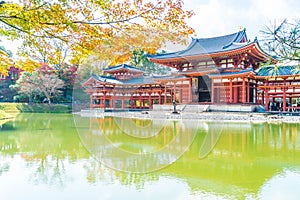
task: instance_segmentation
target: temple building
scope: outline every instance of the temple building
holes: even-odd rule
[[[151,108],[153,104],[165,104],[172,103],[174,94],[175,92],[179,94],[177,97],[178,103],[189,103],[191,100],[187,98],[192,95],[188,93],[191,91],[190,85],[190,78],[181,75],[175,76],[154,76],[144,77],[144,71],[125,64],[115,66],[103,69],[104,76],[93,75],[81,85],[86,88],[86,92],[90,95],[90,108],[103,108],[142,109]]]
[[[261,64],[270,61],[269,69],[276,67],[277,60],[266,53],[262,50],[257,40],[249,41],[246,34],[246,28],[235,33],[218,37],[193,39],[189,46],[184,50],[170,53],[151,55],[147,58],[152,62],[172,68],[177,71],[167,76],[155,76],[145,77],[143,71],[125,64],[102,69],[106,76],[100,76],[94,75],[87,80],[83,85],[90,96],[91,107],[110,108],[136,108],[141,109],[148,108],[152,108],[153,104],[171,104],[175,99],[178,104],[227,104],[254,105],[259,104],[264,105],[268,111],[270,102],[279,100],[283,103],[281,110],[285,111],[288,109],[287,102],[291,103],[293,98],[300,98],[300,92],[298,92],[300,75],[295,66],[286,67],[275,75],[268,72],[267,67],[260,68]]]

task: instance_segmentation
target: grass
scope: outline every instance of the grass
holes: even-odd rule
[[[0,120],[3,119],[11,118],[11,115],[10,115],[4,111],[2,110],[0,110]]]
[[[13,117],[19,113],[29,113],[27,112],[34,113],[71,113],[71,107],[66,105],[60,104],[50,104],[52,105],[46,104],[32,104],[30,105],[26,103],[0,103],[0,119],[2,119],[11,116]]]

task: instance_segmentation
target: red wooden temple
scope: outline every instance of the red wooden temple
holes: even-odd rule
[[[278,62],[262,50],[259,45],[257,40],[250,42],[247,37],[245,28],[239,32],[223,36],[210,38],[193,39],[190,45],[184,50],[171,53],[153,55],[149,56],[150,61],[175,69],[177,72],[167,76],[155,76],[145,77],[143,71],[125,64],[107,68],[103,70],[106,76],[100,76],[94,75],[87,80],[83,85],[90,96],[91,107],[110,108],[151,108],[153,104],[170,104],[174,99],[180,104],[200,103],[211,104],[264,104],[268,111],[270,102],[279,100],[283,103],[282,110],[286,111],[288,106],[286,106],[286,98],[290,98],[288,102],[292,102],[292,99],[299,98],[299,80],[300,73],[295,70],[297,66],[290,66],[290,70],[280,73],[275,76],[266,71],[266,67],[259,69],[260,64],[270,60],[272,65]]]
[[[102,70],[106,76],[102,76],[92,75],[87,81],[82,84],[86,89],[86,91],[90,96],[90,108],[123,108],[140,109],[151,108],[153,104],[164,104],[171,103],[175,93],[178,103],[188,103],[192,100],[189,99],[191,89],[190,78],[183,76],[157,76],[145,77],[143,71],[128,65],[124,64],[116,66],[110,67]]]

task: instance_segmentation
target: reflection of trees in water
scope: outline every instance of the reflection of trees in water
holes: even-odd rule
[[[45,184],[55,186],[59,186],[57,187],[62,188],[65,186],[65,182],[68,181],[68,180],[64,164],[67,160],[56,157],[49,156],[45,156],[47,157],[34,158],[33,157],[31,161],[27,161],[31,164],[31,168],[36,168],[36,170],[31,173],[30,177],[30,181],[31,181],[35,184]]]
[[[4,173],[9,171],[10,167],[10,163],[7,161],[5,157],[1,157],[1,154],[0,156],[0,176]],[[1,160],[2,159],[4,160]]]
[[[154,182],[158,181],[161,174],[156,172],[154,173],[144,173],[146,174],[140,173],[141,174],[133,173],[121,172],[104,167],[100,162],[92,158],[89,158],[91,159],[85,160],[88,162],[84,162],[83,167],[85,169],[87,182],[91,183],[92,184],[100,182],[109,183],[113,183],[117,181],[122,185],[129,186],[133,186],[136,188],[135,189],[139,190],[143,189],[146,183]]]
[[[77,135],[73,120],[72,115],[54,114],[20,114],[14,122],[17,129],[13,132],[5,132],[0,135],[0,144],[1,154],[9,154],[13,156],[19,154],[26,162],[27,168],[35,169],[30,176],[31,181],[35,183],[43,183],[51,185],[63,186],[67,180],[66,174],[65,163],[76,161],[81,158],[85,158],[89,157],[87,151],[83,148]]]
[[[133,173],[127,173],[116,171],[115,175],[122,185],[133,186],[135,186],[137,190],[141,190],[144,188],[145,184],[148,184],[152,182],[157,182],[159,179],[161,175],[162,174],[157,173],[157,172],[141,174]]]

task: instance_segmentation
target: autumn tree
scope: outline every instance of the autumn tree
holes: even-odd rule
[[[37,97],[44,97],[46,98],[48,103],[51,104],[51,100],[56,96],[61,94],[61,90],[64,86],[64,82],[58,78],[58,76],[54,73],[40,73],[36,71],[31,73],[29,72],[24,72],[13,87],[18,90],[20,95],[25,95],[29,97],[29,103],[33,99]]]
[[[276,22],[275,22],[269,26],[264,27],[266,29],[261,31],[264,37],[263,40],[263,44],[269,53],[281,60],[287,60],[300,62],[300,20],[295,20],[294,22],[290,22],[286,19],[281,22],[277,24]]]
[[[46,63],[49,65],[53,66],[57,70],[61,70],[68,61],[67,59],[69,51],[69,48],[63,41],[56,39],[38,38],[37,37],[35,41],[24,41],[18,52],[18,55],[24,57],[28,57],[31,59],[41,63]]]
[[[12,52],[6,49],[5,47],[1,46],[0,47],[0,74],[4,75],[5,76],[9,75],[7,73],[9,68],[13,65],[13,61],[11,57],[12,57]]]
[[[27,71],[38,66],[33,64],[33,60],[27,48],[34,46],[42,52],[58,56],[62,56],[60,53],[56,54],[49,49],[54,47],[54,43],[48,40],[60,41],[64,45],[63,49],[69,49],[69,60],[71,64],[78,65],[92,53],[99,56],[97,59],[106,60],[110,60],[112,65],[131,59],[131,52],[135,49],[143,49],[148,53],[153,53],[167,40],[183,42],[186,36],[193,33],[193,29],[186,24],[186,20],[192,16],[194,12],[183,9],[183,0],[160,0],[156,1],[134,0],[101,0],[97,1],[91,0],[68,0],[58,1],[36,0],[29,0],[16,3],[12,3],[3,1],[0,6],[0,34],[10,39],[22,39],[24,42],[24,51],[28,56],[24,58],[19,66],[27,66]],[[50,45],[52,47],[47,47],[45,52],[45,45]]]

